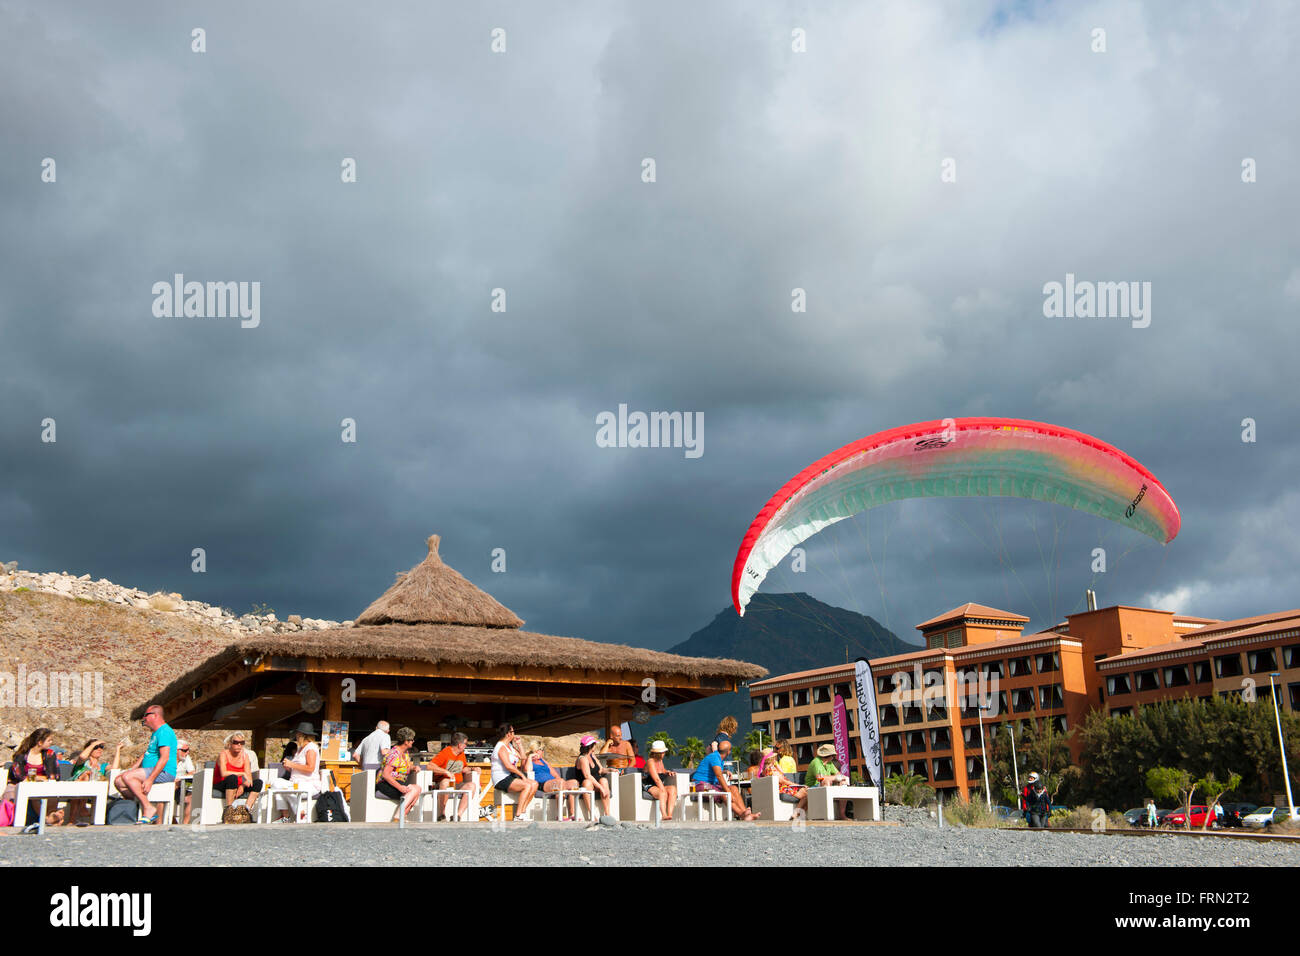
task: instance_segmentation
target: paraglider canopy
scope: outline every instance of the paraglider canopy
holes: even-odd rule
[[[963,418],[919,423],[885,431],[854,441],[808,466],[776,492],[755,518],[743,539],[733,568],[732,603],[740,615],[766,576],[795,546],[832,524],[890,501],[922,497],[1018,497],[1058,504],[1115,521],[1166,544],[1178,534],[1181,520],[1177,507],[1161,483],[1139,462],[1102,440],[1061,426],[1007,418]]]

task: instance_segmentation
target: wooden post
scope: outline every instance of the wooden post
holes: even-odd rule
[[[342,721],[342,676],[331,675],[327,680],[327,685],[325,694],[324,719],[330,721]]]
[[[253,751],[258,756],[259,767],[265,768],[267,765],[267,754],[266,750],[267,740],[267,736],[265,727],[253,728],[251,742]]]

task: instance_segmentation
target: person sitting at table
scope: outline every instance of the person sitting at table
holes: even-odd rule
[[[491,783],[495,789],[504,793],[514,793],[518,802],[514,814],[514,822],[524,822],[527,808],[538,789],[537,781],[528,779],[522,768],[514,743],[516,737],[513,726],[504,723],[498,730],[497,739],[493,747],[491,758]]]
[[[667,770],[664,760],[667,753],[666,743],[660,738],[651,742],[650,755],[642,769],[642,793],[647,799],[659,801],[662,820],[672,820],[677,799],[676,775]]]
[[[60,780],[57,755],[52,748],[54,736],[50,728],[37,728],[14,749],[3,801],[16,799],[16,785],[25,781],[42,782]],[[39,801],[28,800],[26,826],[34,829],[39,821]],[[60,824],[65,816],[54,800],[55,809],[46,811],[46,823],[50,825]]]
[[[544,741],[535,738],[528,746],[528,754],[525,764],[525,773],[531,772],[540,792],[555,793],[579,788],[577,781],[561,779],[546,760],[544,754]],[[568,821],[576,816],[575,797],[571,795],[568,799],[568,815],[564,816],[558,804],[559,799],[557,796],[557,811],[562,822]]]
[[[788,739],[780,739],[775,746],[778,756],[777,764],[782,773],[790,776],[797,773],[797,762],[794,755],[793,747]]]
[[[609,758],[605,764],[605,769],[627,770],[633,764],[634,752],[630,744],[623,739],[621,725],[612,725],[609,729],[609,733],[604,743],[598,751],[603,754],[616,754],[621,756]]]
[[[803,811],[806,815],[807,807],[807,788],[800,786],[789,778],[781,768],[780,763],[780,754],[773,750],[761,761],[759,776],[773,776],[777,778],[779,799],[784,802],[795,803],[797,811]]]
[[[591,790],[601,799],[602,815],[610,815],[610,788],[598,763],[593,756],[593,752],[599,740],[593,735],[589,734],[580,738],[580,749],[575,764],[573,776],[579,788]]]
[[[301,722],[295,730],[294,739],[286,748],[293,746],[293,756],[282,759],[281,764],[282,772],[287,772],[288,779],[281,777],[271,780],[268,788],[271,793],[272,809],[281,801],[277,794],[290,790],[305,790],[312,794],[318,794],[321,788],[319,772],[320,752],[316,740],[318,736],[311,722]],[[285,798],[284,805],[277,819],[278,823],[295,822],[290,815],[289,801]]]
[[[247,748],[246,738],[242,733],[236,732],[227,737],[215,763],[213,792],[221,795],[225,807],[231,807],[240,797],[245,797],[246,808],[251,812],[264,786],[264,782],[254,776],[251,755]]]
[[[472,795],[473,785],[472,770],[466,771],[466,748],[469,738],[462,732],[454,732],[449,744],[430,760],[427,768],[432,772],[434,789],[443,790],[457,789]],[[470,797],[463,797],[455,800],[448,798],[434,798],[443,800],[445,819],[450,820],[454,813],[463,820],[470,809]]]
[[[114,781],[114,786],[122,796],[134,799],[140,808],[140,824],[165,823],[155,811],[148,795],[155,784],[169,784],[175,782],[177,759],[177,740],[174,730],[165,722],[162,705],[152,704],[146,708],[142,722],[152,732],[145,752],[131,768],[119,774]]]
[[[195,766],[190,754],[191,748],[189,742],[183,738],[178,738],[177,744],[178,750],[177,775],[176,791],[178,799],[184,789],[184,809],[182,822],[186,825],[190,823],[192,800],[191,789],[184,786],[186,781],[192,781],[195,771]]]
[[[422,792],[420,785],[414,780],[415,766],[409,754],[415,739],[415,731],[408,727],[401,727],[396,731],[375,788],[377,794],[396,801],[400,804],[397,820],[399,826]]]
[[[98,782],[106,779],[109,772],[120,769],[120,756],[122,747],[128,743],[124,739],[117,744],[111,766],[102,760],[107,743],[100,739],[91,739],[82,749],[73,765],[70,780],[80,782]],[[92,815],[91,800],[71,800],[68,804],[69,813],[67,823],[81,826],[88,825]]]
[[[731,746],[730,740],[724,740],[718,743],[718,749],[707,754],[696,768],[691,779],[696,792],[720,791],[729,795],[734,816],[745,823],[758,818],[759,814],[748,808],[738,787],[730,784],[723,769],[723,764],[730,758]]]
[[[834,761],[835,755],[835,748],[833,744],[827,743],[818,747],[815,757],[810,763],[805,775],[804,783],[806,787],[844,786],[850,783],[849,778],[839,771]]]

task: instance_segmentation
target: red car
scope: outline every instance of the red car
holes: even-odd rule
[[[1199,829],[1204,826],[1209,809],[1206,805],[1192,805],[1190,808],[1192,829]],[[1182,808],[1173,811],[1164,819],[1163,825],[1185,828],[1187,816]],[[1211,816],[1210,827],[1217,826],[1217,821]]]

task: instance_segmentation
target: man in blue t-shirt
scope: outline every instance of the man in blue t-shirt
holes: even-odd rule
[[[147,708],[143,721],[152,733],[146,752],[136,762],[134,766],[117,777],[115,786],[122,795],[136,800],[141,810],[141,823],[165,822],[158,819],[148,794],[155,783],[170,783],[175,780],[177,763],[177,738],[172,728],[164,722],[162,707],[155,704]]]
[[[697,792],[718,791],[730,794],[733,813],[736,818],[747,822],[755,819],[760,815],[747,808],[738,787],[730,784],[723,769],[723,765],[729,758],[731,750],[731,741],[721,741],[717,750],[707,755],[696,768],[692,775],[693,789]]]

